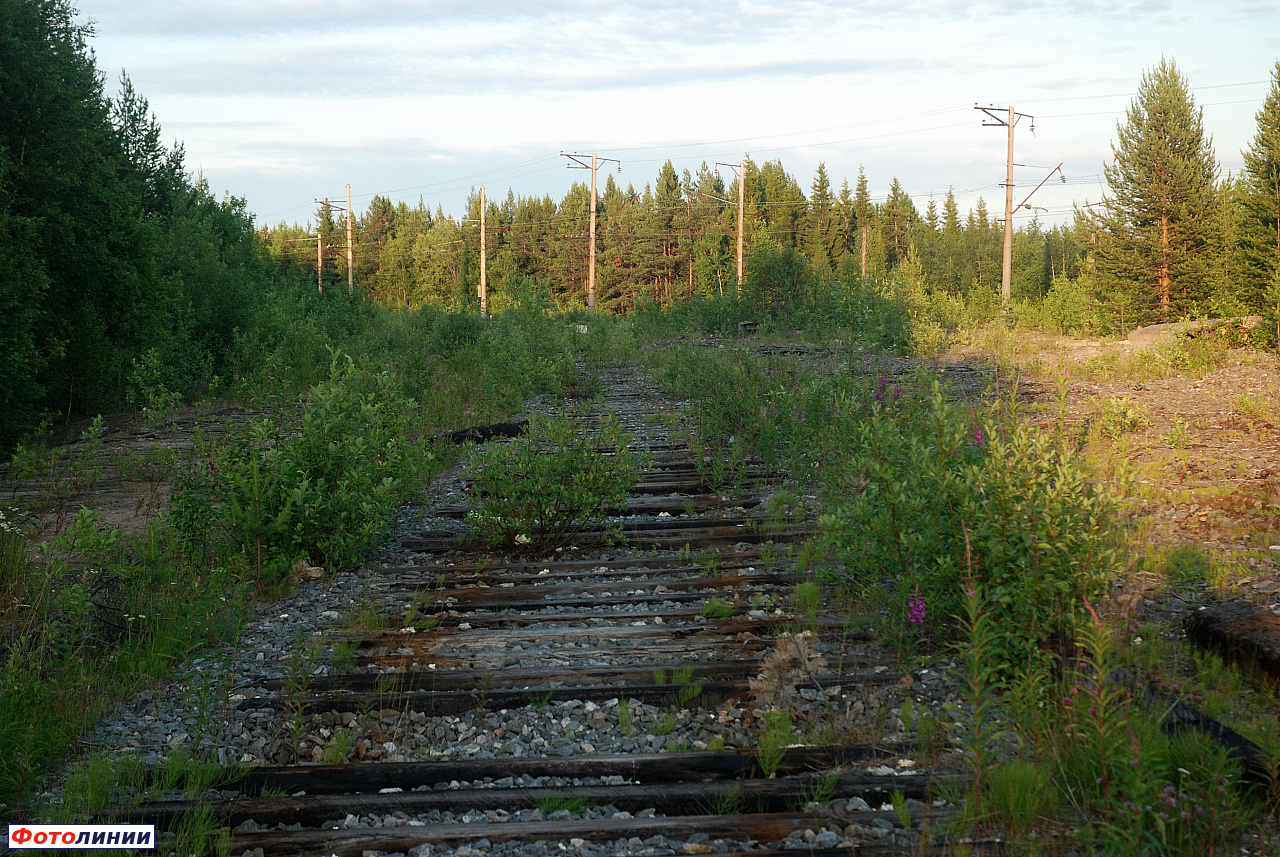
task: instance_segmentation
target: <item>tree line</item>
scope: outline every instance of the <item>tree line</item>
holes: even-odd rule
[[[345,229],[340,212],[322,207],[313,226],[256,227],[242,199],[217,197],[186,170],[182,145],[165,146],[158,121],[126,75],[110,98],[87,43],[92,29],[77,20],[69,0],[11,0],[0,5],[0,269],[0,451],[52,420],[203,397],[225,387],[262,349],[251,340],[286,318],[345,311]],[[759,163],[747,158],[741,175],[721,175],[707,165],[679,173],[669,161],[644,188],[622,187],[607,173],[598,202],[598,305],[613,312],[737,294],[736,248],[738,181],[745,199],[746,292],[775,297],[822,282],[839,287],[904,282],[919,293],[998,310],[1002,229],[982,202],[962,213],[952,192],[919,208],[896,177],[883,198],[872,198],[865,172],[836,186],[821,163],[806,190],[778,159]],[[1240,174],[1223,176],[1186,80],[1171,61],[1148,71],[1113,143],[1109,196],[1098,206],[1077,210],[1071,222],[1046,229],[1033,219],[1014,233],[1014,302],[1103,309],[1073,315],[1116,327],[1202,314],[1233,314],[1280,309],[1280,75],[1278,63]],[[479,195],[473,193],[461,218],[377,196],[357,219],[355,253],[356,304],[367,296],[389,306],[473,309],[479,275]],[[567,309],[585,304],[590,188],[575,182],[561,200],[508,193],[486,202],[486,259],[492,307],[499,311],[537,290]],[[318,272],[314,239],[323,251]]]
[[[1045,229],[1035,218],[1015,229],[1012,292],[1015,301],[1038,302],[1055,290],[1101,305],[1122,325],[1172,320],[1189,315],[1249,313],[1277,305],[1280,262],[1280,62],[1240,175],[1222,175],[1187,81],[1172,61],[1161,60],[1144,78],[1113,143],[1113,162],[1105,168],[1111,192],[1099,205],[1077,208],[1070,223]],[[706,165],[679,173],[669,161],[644,188],[622,187],[608,174],[598,200],[597,303],[623,313],[645,300],[663,303],[735,291],[738,181],[744,182],[744,241],[750,254],[783,251],[801,254],[812,274],[821,279],[842,272],[875,280],[905,268],[927,290],[988,302],[1001,281],[1002,226],[983,201],[961,213],[952,190],[920,210],[896,176],[884,198],[872,199],[865,172],[836,189],[821,162],[806,193],[778,159],[759,164],[747,157],[742,176],[728,179]],[[355,277],[363,289],[383,303],[408,306],[430,303],[459,308],[473,306],[479,275],[480,195],[472,192],[462,218],[376,195],[355,223]],[[587,184],[574,183],[561,200],[513,194],[486,201],[486,259],[490,293],[498,306],[526,280],[539,281],[565,306],[585,302],[590,194]],[[316,268],[315,244],[296,240],[318,232],[282,224],[263,232],[279,262]],[[318,237],[326,252],[323,275],[336,282],[345,276],[345,228],[330,209],[320,209]]]

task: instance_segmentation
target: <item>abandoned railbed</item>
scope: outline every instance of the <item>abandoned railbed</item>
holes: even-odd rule
[[[295,644],[231,655],[208,715],[187,707],[163,741],[121,740],[120,730],[99,732],[103,742],[151,760],[178,751],[209,755],[228,766],[224,780],[192,802],[173,792],[115,815],[171,828],[193,812],[211,812],[231,829],[232,854],[540,854],[550,850],[602,854],[735,853],[942,854],[944,821],[955,811],[935,791],[957,781],[953,769],[930,767],[907,742],[897,709],[912,682],[866,634],[844,618],[796,608],[794,590],[803,580],[786,548],[810,532],[804,521],[766,512],[778,475],[745,467],[734,491],[704,486],[692,454],[665,426],[671,407],[641,376],[613,373],[597,412],[612,412],[652,459],[625,503],[609,508],[610,527],[590,527],[552,557],[508,555],[459,537],[470,502],[458,502],[469,483],[455,476],[453,493],[402,521],[397,542],[382,557],[280,615],[303,629]],[[980,854],[999,851],[999,843],[975,843]]]

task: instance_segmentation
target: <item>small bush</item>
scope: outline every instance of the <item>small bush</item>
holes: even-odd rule
[[[1011,761],[993,768],[988,774],[989,804],[1006,828],[1016,834],[1027,831],[1054,808],[1057,796],[1051,781],[1051,771],[1042,766],[1022,761]]]
[[[1097,399],[1094,404],[1094,418],[1099,434],[1104,438],[1115,439],[1125,434],[1139,431],[1148,427],[1149,421],[1145,406],[1125,398]]]
[[[193,542],[225,541],[244,550],[266,584],[279,580],[299,555],[305,555],[316,565],[336,566],[356,559],[385,533],[396,509],[418,485],[433,458],[416,432],[416,404],[398,393],[389,374],[358,371],[350,357],[334,354],[328,379],[313,388],[297,414],[250,422],[225,441],[207,445],[179,476],[172,503],[174,519]]]
[[[526,546],[541,552],[565,545],[586,527],[604,519],[608,509],[623,504],[630,487],[638,479],[642,457],[628,446],[633,439],[612,415],[599,418],[593,432],[568,417],[536,421],[525,434],[507,443],[490,445],[478,454],[474,489],[478,502],[471,519],[488,543]]]

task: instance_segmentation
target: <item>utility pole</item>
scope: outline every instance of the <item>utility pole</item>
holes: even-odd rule
[[[351,185],[347,183],[346,190],[347,257],[348,272],[348,290],[349,296],[353,294],[353,286],[354,282],[353,275],[354,256],[353,247],[353,222],[351,204]]]
[[[485,187],[482,183],[480,190],[480,215],[479,219],[480,235],[480,277],[478,289],[478,293],[480,304],[480,310],[482,317],[487,316],[487,275],[486,252],[485,210],[486,204]]]
[[[739,185],[737,223],[737,245],[736,249],[737,287],[738,295],[742,292],[744,276],[744,259],[743,255],[744,233],[745,168],[745,160],[739,162]]]
[[[984,121],[983,127],[1007,127],[1007,152],[1005,190],[1005,210],[1003,252],[1002,298],[1005,303],[1011,299],[1012,238],[1014,143],[1014,129],[1019,118],[1031,119],[1030,129],[1034,135],[1034,117],[1027,114],[1016,113],[1014,107],[1007,108],[1007,117],[995,112],[998,108],[992,108],[975,106],[976,110],[984,112],[991,121]]]
[[[571,154],[561,152],[562,156],[569,158],[571,163],[566,166],[571,169],[589,169],[591,174],[590,224],[588,286],[588,314],[595,315],[595,270],[597,203],[597,171],[600,164],[608,162],[618,163],[619,173],[622,167],[618,159],[600,158],[593,152],[589,166],[584,160],[586,156],[581,154]]]
[[[737,216],[737,243],[736,266],[738,283],[737,288],[738,295],[742,292],[744,277],[744,257],[743,253],[744,239],[745,164],[745,159],[736,165],[725,163],[717,163],[716,166],[725,166],[736,170],[739,186]]]

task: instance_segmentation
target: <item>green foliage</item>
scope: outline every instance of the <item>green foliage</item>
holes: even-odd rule
[[[1256,115],[1257,129],[1251,144],[1243,153],[1244,169],[1240,182],[1240,201],[1239,248],[1243,268],[1243,290],[1250,305],[1264,308],[1273,329],[1280,319],[1275,284],[1280,283],[1280,62],[1272,69],[1272,84],[1262,107]]]
[[[727,600],[716,597],[711,597],[702,606],[700,610],[700,614],[703,618],[714,619],[723,619],[732,616],[736,611],[734,604]]]
[[[1183,585],[1210,581],[1213,577],[1213,560],[1201,547],[1193,545],[1181,545],[1171,550],[1165,559],[1166,574],[1174,582]]]
[[[1240,783],[1239,763],[1207,735],[1189,732],[1168,736],[1131,701],[1132,690],[1114,682],[1116,658],[1111,634],[1095,617],[1092,623],[1083,623],[1078,635],[1085,653],[1084,662],[1056,703],[1066,714],[1065,722],[1045,724],[1049,768],[1060,795],[1085,818],[1089,840],[1104,844],[1106,852],[1124,856],[1226,853],[1236,845],[1256,810],[1236,793]]]
[[[415,489],[433,459],[418,434],[417,406],[397,391],[389,374],[358,371],[350,357],[334,355],[328,379],[312,389],[298,413],[249,423],[219,443],[209,444],[181,475],[172,501],[174,517],[192,541],[223,540],[246,551],[266,584],[275,583],[300,553],[318,564],[334,567],[355,560],[384,534],[398,506]]]
[[[1093,420],[1099,434],[1104,438],[1115,439],[1125,434],[1140,431],[1149,425],[1146,406],[1121,396],[1095,400],[1093,408]]]
[[[1217,263],[1222,251],[1220,222],[1214,215],[1217,207],[1217,166],[1211,145],[1202,128],[1202,111],[1195,107],[1186,79],[1171,60],[1163,60],[1143,77],[1137,95],[1117,129],[1117,142],[1112,146],[1115,162],[1104,169],[1114,197],[1108,200],[1099,245],[1099,270],[1134,297],[1139,318],[1170,321],[1196,309],[1221,284]]]
[[[629,446],[633,441],[613,415],[596,418],[590,427],[570,418],[539,419],[523,435],[505,444],[492,444],[477,454],[475,488],[479,506],[470,518],[491,544],[528,545],[532,550],[549,551],[566,544],[586,527],[602,521],[608,509],[622,504],[639,474],[642,456]]]
[[[919,590],[930,614],[948,616],[960,613],[960,581],[966,574],[981,574],[988,603],[1003,637],[999,658],[1005,664],[1020,664],[1037,652],[1037,641],[1056,628],[1070,628],[1080,596],[1097,592],[1107,577],[1114,523],[1114,500],[1092,484],[1083,466],[1061,450],[1052,437],[1007,419],[995,408],[981,414],[946,401],[935,383],[927,400],[904,399],[900,407],[877,407],[842,430],[847,453],[823,475],[830,511],[819,519],[825,540],[843,561],[847,580],[865,589],[892,580],[896,615],[905,616],[908,596]]]
[[[756,757],[758,766],[766,778],[774,778],[785,756],[786,748],[791,742],[793,733],[792,718],[789,711],[782,709],[773,709],[765,712],[763,730],[757,741]]]
[[[575,815],[582,814],[588,807],[586,799],[572,794],[565,794],[546,797],[539,800],[537,806],[543,813],[550,815],[555,812],[566,811]]]
[[[617,703],[616,714],[620,731],[623,736],[629,736],[634,733],[633,714],[629,700],[622,699]]]
[[[677,723],[678,718],[676,712],[666,712],[659,716],[651,725],[649,730],[652,735],[657,736],[665,736],[671,733],[674,729]]]
[[[0,593],[7,593],[9,588],[23,579],[27,566],[27,541],[16,514],[13,509],[0,507]]]
[[[335,731],[324,747],[322,759],[322,764],[333,765],[340,764],[344,761],[354,742],[354,738],[351,732],[339,729]]]
[[[795,590],[796,604],[796,611],[805,616],[810,626],[816,625],[816,619],[821,599],[821,586],[815,581],[805,581],[797,585]]]
[[[0,676],[5,717],[0,720],[0,800],[12,805],[30,799],[42,770],[58,762],[88,727],[122,696],[142,682],[170,672],[173,665],[213,640],[226,639],[239,624],[246,600],[239,575],[223,567],[193,566],[185,558],[180,540],[163,518],[152,522],[145,533],[134,537],[105,525],[94,511],[82,510],[64,536],[45,544],[40,562],[18,564],[3,585],[8,597],[0,612]]]
[[[8,3],[0,11],[0,114],[15,119],[0,126],[0,261],[8,275],[0,288],[0,359],[8,369],[0,388],[0,451],[8,452],[52,411],[74,416],[120,407],[132,396],[139,405],[198,395],[223,367],[233,330],[248,319],[267,276],[253,225],[241,200],[215,200],[204,183],[193,183],[185,176],[181,146],[166,150],[148,105],[124,76],[117,98],[107,99],[88,42],[92,29],[66,0],[43,0],[35,3]]]
[[[1042,766],[1019,760],[1013,760],[993,767],[987,773],[987,788],[989,805],[1001,825],[1016,837],[1023,835],[1051,813],[1056,806],[1057,794],[1051,782],[1051,772]]]
[[[1190,427],[1185,423],[1178,420],[1168,434],[1162,437],[1162,440],[1174,449],[1185,449],[1189,447],[1192,441],[1192,437]]]

